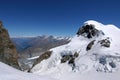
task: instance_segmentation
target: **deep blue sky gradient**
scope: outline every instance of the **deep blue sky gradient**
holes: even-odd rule
[[[120,27],[120,1],[118,0],[1,0],[0,3],[0,20],[2,20],[4,24],[4,25],[8,30],[11,36],[36,36],[45,34],[46,35],[65,36],[74,36],[78,29],[83,23],[84,22],[88,20],[95,20],[100,22],[104,24],[113,24],[119,27]]]

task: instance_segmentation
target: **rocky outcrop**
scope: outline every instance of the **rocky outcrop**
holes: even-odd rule
[[[44,60],[49,58],[51,56],[52,52],[53,51],[46,51],[46,52],[41,55],[40,55],[38,59],[36,59],[35,64],[34,62],[33,66],[39,63]]]
[[[86,49],[87,51],[91,49],[94,44],[95,40],[91,41],[87,46]]]
[[[75,67],[75,59],[80,55],[76,52],[75,51],[74,55],[70,54],[66,55],[60,55],[62,56],[61,61],[61,63],[64,63],[68,61],[68,65],[69,63],[72,67],[73,70]]]
[[[36,59],[33,64],[31,68],[30,66],[27,70],[29,72],[31,72],[31,69],[36,65],[39,63],[42,63],[40,62],[47,59],[52,55],[52,51],[47,51],[45,52],[39,56],[40,57]]]
[[[62,59],[61,57],[61,63],[66,63],[64,62],[70,61],[68,63],[74,62],[72,61],[80,55],[76,52],[75,51],[74,55],[70,54],[63,55],[61,54]]]
[[[61,63],[64,63],[68,61],[69,60],[71,60],[69,59],[73,57],[73,55],[63,55],[61,61]]]
[[[18,60],[18,57],[17,52],[15,47],[11,41],[9,37],[8,31],[4,28],[2,23],[0,20],[0,61],[4,62],[5,63],[18,69],[20,69],[18,63],[17,58]]]
[[[102,45],[100,46],[109,47],[110,47],[111,42],[110,42],[109,38],[105,38],[107,39],[104,39],[98,42]]]
[[[78,37],[79,35],[83,36],[87,38],[91,38],[95,36],[98,36],[100,31],[95,28],[94,25],[86,25],[82,26],[78,31],[77,33]],[[104,35],[103,31],[102,34]]]

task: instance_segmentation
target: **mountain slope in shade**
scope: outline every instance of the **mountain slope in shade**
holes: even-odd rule
[[[48,57],[45,56],[45,59],[40,59],[41,57],[37,58],[39,59],[36,65],[32,68],[31,72],[35,73],[33,74],[45,75],[49,75],[55,78],[62,80],[69,80],[67,79],[74,80],[72,79],[80,80],[78,79],[87,80],[97,80],[95,79],[102,80],[113,80],[115,76],[115,80],[119,80],[120,78],[118,75],[118,73],[120,73],[119,67],[120,65],[120,39],[119,37],[120,33],[120,29],[113,25],[104,25],[98,22],[91,20],[86,22],[85,22],[83,26],[78,30],[77,35],[76,35],[72,38],[71,42],[65,45],[51,49],[50,50],[50,56]],[[88,76],[90,77],[87,77]]]

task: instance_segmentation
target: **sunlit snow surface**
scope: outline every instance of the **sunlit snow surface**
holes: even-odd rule
[[[15,69],[1,62],[0,63],[0,80],[56,80],[47,76],[43,76],[37,75],[30,73],[26,73]]]
[[[113,80],[113,77],[117,78],[114,80],[119,80],[120,78],[117,74],[118,73],[120,73],[118,70],[119,70],[120,58],[120,39],[119,37],[120,33],[120,29],[113,25],[104,25],[98,22],[91,20],[86,22],[85,21],[84,25],[94,25],[97,30],[104,32],[105,35],[101,35],[94,37],[90,39],[86,38],[82,36],[79,36],[79,38],[76,34],[71,41],[71,42],[65,45],[51,49],[53,52],[50,58],[46,60],[44,60],[40,63],[35,66],[32,70],[33,73],[35,74],[44,75],[48,75],[54,78],[61,80],[74,80],[72,79],[80,80],[78,79],[85,80]],[[75,59],[75,62],[76,66],[74,70],[72,70],[72,67],[67,63],[69,62],[63,63],[61,63],[61,54],[75,54],[73,53],[77,52],[79,53],[79,57]],[[98,42],[103,39],[106,39],[108,36],[111,43],[110,48],[108,48],[101,46]],[[91,50],[87,51],[86,50],[87,45],[94,40],[96,40]],[[106,64],[104,65],[100,64],[99,61],[100,58],[104,58],[105,57],[106,59]],[[113,69],[110,65],[111,62],[115,62],[114,63],[116,67],[114,68]]]
[[[76,35],[72,38],[71,42],[65,45],[51,49],[52,52],[53,50],[52,54],[49,59],[45,60],[44,60],[40,63],[34,66],[32,70],[30,71],[33,73],[24,73],[14,69],[2,63],[0,63],[0,80],[55,80],[53,79],[60,80],[120,80],[120,40],[120,36],[119,38],[120,33],[120,29],[113,25],[104,25],[98,22],[92,20],[85,22],[84,25],[94,25],[97,30],[104,32],[105,35],[102,35],[96,36],[90,39],[86,38],[82,36],[78,36]],[[64,63],[61,63],[61,55],[68,54],[74,54],[75,52],[79,53],[79,58],[78,56],[75,60],[75,66],[74,71],[69,63],[68,65],[68,62]],[[106,39],[108,36],[111,43],[109,48],[104,47],[99,44],[99,40]],[[86,51],[86,48],[89,43],[94,40],[95,40],[94,44],[90,50]],[[99,60],[102,59],[103,61],[105,57],[106,60],[105,65],[100,64]],[[113,69],[110,65],[111,62],[114,62],[115,66]]]

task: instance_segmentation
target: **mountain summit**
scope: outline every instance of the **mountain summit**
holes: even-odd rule
[[[104,73],[109,73],[116,72],[119,70],[120,60],[120,37],[119,39],[120,29],[113,25],[104,25],[98,22],[91,20],[89,20],[84,23],[82,27],[80,27],[77,33],[68,44],[54,48],[51,49],[44,54],[40,56],[31,71],[32,72],[36,74],[48,74],[55,78],[66,78],[66,80],[70,78],[67,78],[64,76],[72,74],[72,75],[68,77],[75,79],[74,78],[76,73],[80,75],[75,77],[82,77],[79,76],[89,72],[90,76],[91,75],[95,73],[96,75],[101,72]],[[87,79],[82,79],[85,80]],[[62,80],[64,79],[60,79]]]

